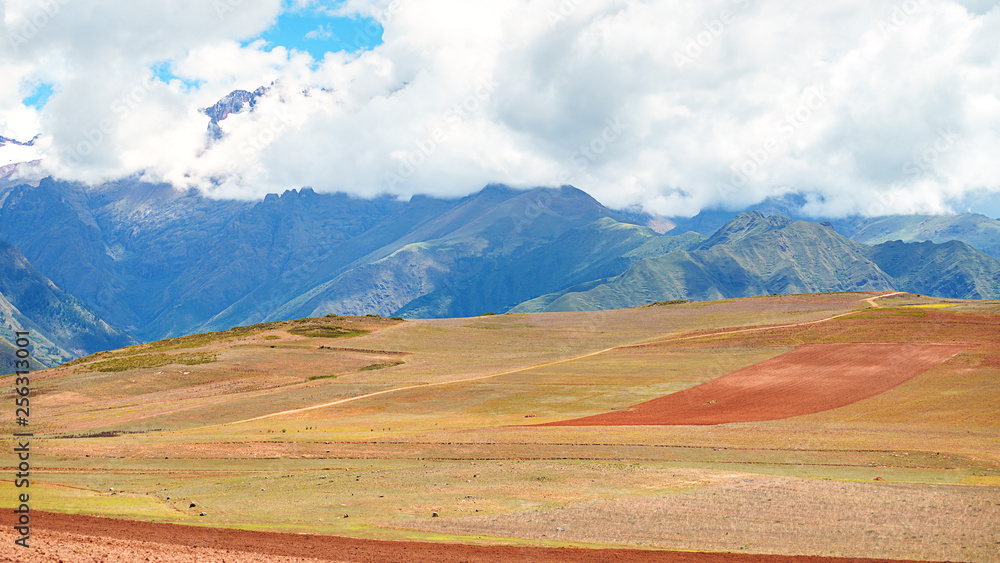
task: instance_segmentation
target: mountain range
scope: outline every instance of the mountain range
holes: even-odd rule
[[[29,263],[17,248],[0,241],[0,343],[0,372],[9,373],[13,370],[15,348],[10,344],[15,342],[15,332],[30,331],[32,359],[46,366],[56,365],[96,350],[110,349],[137,343],[134,339],[104,322],[82,302],[58,287]]]
[[[796,194],[788,194],[784,196],[769,198],[746,209],[736,211],[726,210],[706,210],[690,218],[679,217],[663,218],[641,213],[629,214],[638,222],[651,225],[668,224],[673,233],[692,231],[708,235],[713,233],[742,212],[752,210],[768,215],[779,215],[794,219],[821,222],[830,222],[839,233],[863,243],[874,244],[895,240],[906,242],[921,242],[926,241],[942,243],[954,240],[961,241],[1000,260],[1000,220],[973,213],[963,213],[932,215],[894,215],[873,217],[819,218],[803,214],[800,210],[808,203],[805,198]]]
[[[626,308],[653,302],[682,299],[705,300],[776,294],[852,291],[882,291],[896,289],[935,296],[992,299],[1000,298],[1000,262],[962,242],[952,241],[943,244],[894,241],[871,246],[847,238],[836,231],[831,223],[796,221],[780,216],[765,216],[756,210],[737,215],[705,241],[695,246],[640,260],[620,275],[566,291],[541,296],[514,308],[512,312],[542,312]]]
[[[582,191],[569,186],[521,191],[495,184],[465,198],[450,200],[419,196],[403,202],[389,196],[366,200],[342,194],[319,194],[308,188],[270,195],[258,202],[217,200],[130,178],[95,187],[46,179],[34,182],[0,184],[0,240],[6,241],[0,291],[20,326],[33,326],[46,340],[49,363],[120,345],[258,322],[330,314],[374,314],[413,317],[471,316],[487,313],[605,309],[676,299],[712,299],[783,293],[897,289],[943,297],[1000,299],[999,222],[979,215],[886,217],[823,222],[752,210],[740,213],[708,212],[694,219],[659,218],[608,209]],[[46,306],[25,306],[25,280],[47,291]],[[8,272],[32,272],[15,281]]]

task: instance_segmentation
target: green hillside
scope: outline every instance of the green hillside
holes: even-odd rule
[[[1000,295],[1000,262],[962,243],[892,243],[871,247],[843,237],[830,224],[791,220],[780,216],[766,217],[755,210],[739,215],[694,249],[642,259],[620,275],[526,301],[513,309],[517,312],[572,311],[631,307],[651,302],[678,299],[704,300],[778,294],[901,289],[934,296],[962,298],[995,298]]]
[[[1000,259],[1000,221],[978,214],[965,213],[949,215],[935,215],[891,216],[861,219],[846,227],[850,231],[848,235],[855,240],[872,245],[895,240],[906,242],[926,242],[943,243],[951,241],[960,241],[995,258]]]
[[[938,244],[928,242],[920,243],[907,243],[895,241],[873,246],[867,255],[884,271],[895,279],[897,288],[905,291],[943,297],[958,297],[974,299],[1000,299],[1000,262],[962,242],[954,241]]]
[[[454,283],[416,299],[400,310],[399,314],[415,317],[471,316],[487,311],[505,311],[528,299],[569,288],[598,279],[617,276],[641,259],[695,246],[705,240],[700,234],[688,233],[677,236],[663,236],[646,227],[620,222],[609,217],[602,217],[596,221],[568,231],[551,243],[517,255],[498,267],[481,268],[460,283]]]
[[[573,235],[568,234],[603,218],[616,222],[620,218],[582,191],[569,187],[520,191],[500,186],[491,186],[479,193],[463,199],[444,212],[413,227],[409,232],[340,269],[328,270],[325,265],[306,267],[297,272],[300,287],[261,321],[331,314],[361,314],[373,312],[385,315],[407,314],[413,316],[449,316],[472,315],[505,309],[540,292],[530,284],[538,283],[546,287],[544,277],[533,270],[527,278],[531,283],[508,286],[503,280],[507,272],[525,278],[525,269],[511,265],[519,261],[536,261],[530,255],[560,241],[565,236],[588,238],[595,247],[605,244],[584,232]],[[204,328],[216,329],[244,322],[246,313],[257,303],[255,293],[221,313]],[[613,234],[608,253],[632,251],[642,243],[627,229],[622,236]],[[477,287],[491,287],[489,292],[478,291]],[[602,233],[612,233],[614,228],[605,228]],[[602,251],[591,249],[599,257]]]

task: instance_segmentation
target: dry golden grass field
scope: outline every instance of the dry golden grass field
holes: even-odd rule
[[[155,343],[101,354],[32,375],[32,510],[253,530],[304,532],[367,538],[542,546],[629,547],[749,553],[1000,562],[1000,303],[935,299],[907,294],[844,293],[657,305],[619,311],[489,316],[467,319],[402,321],[372,317],[331,317],[276,323]],[[775,420],[689,425],[538,426],[618,411],[697,386],[813,344],[945,344],[951,351],[876,394],[835,408]],[[906,347],[846,346],[842,349],[867,351],[845,365],[874,366],[863,378],[890,378],[910,360]],[[13,462],[0,469],[0,508],[14,507]],[[13,421],[3,417],[1,448],[10,453]],[[4,405],[14,401],[5,381]],[[818,386],[833,375],[813,374]]]

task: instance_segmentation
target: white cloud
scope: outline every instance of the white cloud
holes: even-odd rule
[[[38,151],[32,146],[25,146],[8,143],[0,143],[0,167],[15,163],[30,162],[38,158]]]
[[[308,40],[328,40],[333,39],[334,35],[332,31],[324,26],[325,25],[320,25],[319,27],[306,33],[304,37]]]
[[[384,28],[384,45],[355,54],[329,53],[322,61],[279,47],[267,51],[262,43],[239,45],[274,23],[281,3],[232,0],[134,3],[106,0],[81,3],[52,1],[59,9],[48,18],[37,16],[38,2],[7,1],[0,73],[13,78],[0,85],[0,132],[38,128],[50,168],[59,175],[91,182],[142,171],[149,177],[227,197],[256,197],[294,187],[372,195],[379,193],[461,195],[496,181],[521,186],[573,183],[612,207],[639,204],[663,214],[691,214],[715,204],[742,205],[791,190],[812,193],[816,213],[942,211],[969,194],[1000,192],[1000,58],[994,40],[1000,33],[1000,11],[996,2],[932,0],[864,1],[807,4],[788,0],[711,0],[704,2],[620,0],[499,0],[487,3],[450,0],[349,0],[334,7],[339,15],[374,17]],[[208,147],[205,136],[207,117],[198,112],[235,88],[252,89],[275,83],[254,111],[234,115],[222,123],[227,138]],[[19,104],[29,82],[55,83],[58,92],[40,113]],[[150,80],[149,65],[165,62],[187,83]],[[294,9],[316,8],[316,2],[300,0]],[[32,18],[47,22],[29,34]]]

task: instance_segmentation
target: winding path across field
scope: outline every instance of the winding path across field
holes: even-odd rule
[[[545,363],[533,365],[506,371],[468,378],[432,383],[425,383],[394,388],[365,394],[311,406],[287,410],[227,423],[222,425],[233,425],[325,408],[374,397],[409,390],[478,381],[583,359],[632,346],[616,346],[581,355]],[[679,337],[657,338],[642,344],[682,341],[717,336],[805,326],[827,322],[856,313],[856,310],[847,312],[817,320],[789,324],[762,326],[742,329],[713,331],[708,333]],[[860,300],[878,309],[876,300],[901,294],[904,292],[892,292]]]

